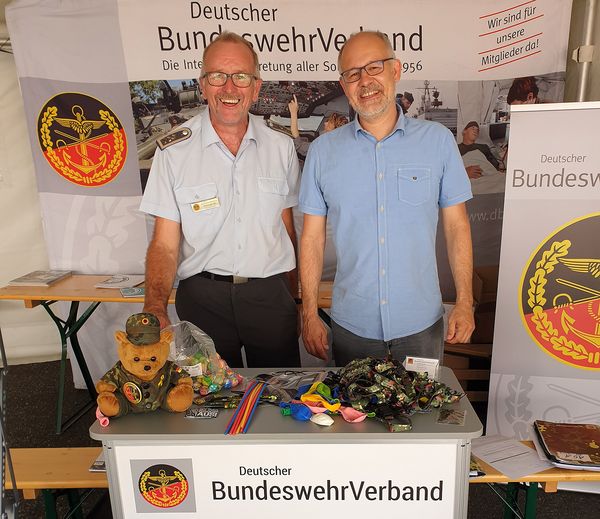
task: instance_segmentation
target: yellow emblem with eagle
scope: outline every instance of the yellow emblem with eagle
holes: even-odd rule
[[[582,369],[600,370],[600,241],[595,237],[600,236],[600,213],[594,213],[569,222],[554,232],[534,252],[523,272],[520,290],[520,312],[526,328],[532,338],[540,348],[557,360]]]
[[[171,465],[163,464],[159,464],[150,467],[142,473],[138,482],[138,487],[141,494],[146,501],[158,508],[171,508],[178,505],[184,501],[189,492],[189,488],[186,476],[179,470]]]
[[[86,187],[99,187],[115,179],[121,170],[125,162],[127,151],[127,144],[125,131],[115,113],[101,101],[85,94],[79,93],[67,92],[54,95],[43,107],[38,118],[38,141],[45,158],[53,169],[68,181]]]

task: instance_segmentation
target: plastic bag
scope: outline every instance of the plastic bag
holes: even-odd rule
[[[192,323],[186,321],[182,321],[165,328],[172,332],[173,336],[170,346],[169,359],[187,372],[192,378],[194,391],[202,395],[218,392],[222,389],[227,389],[237,386],[244,378],[232,370],[216,351],[213,340],[204,332]]]

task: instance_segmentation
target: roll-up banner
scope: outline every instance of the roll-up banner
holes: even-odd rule
[[[354,0],[254,0],[250,1],[128,0],[29,1],[15,0],[5,10],[23,95],[41,203],[50,266],[87,273],[141,273],[151,226],[137,210],[158,138],[206,109],[197,89],[204,47],[222,31],[235,31],[251,43],[259,55],[261,76],[265,82],[252,112],[262,116],[274,130],[290,133],[288,103],[294,94],[298,98],[301,136],[297,148],[301,160],[311,142],[324,130],[324,119],[333,112],[350,116],[350,109],[338,83],[337,54],[350,33],[374,28],[387,34],[402,65],[402,77],[396,90],[407,116],[437,121],[450,129],[459,142],[475,195],[468,205],[474,238],[476,266],[498,267],[509,126],[509,104],[527,102],[558,102],[563,98],[571,2],[567,0],[517,0],[446,1],[374,0],[358,11]],[[112,332],[121,326],[133,306],[101,306],[81,332],[91,359],[112,343]],[[438,260],[444,300],[451,301],[455,294],[442,239],[439,245]],[[91,363],[92,375],[99,376],[115,362],[113,357]],[[332,278],[335,268],[335,253],[326,250],[325,278]]]
[[[502,248],[500,260],[499,284],[487,428],[487,434],[499,433],[520,438],[531,437],[531,422],[536,419],[565,422],[600,423],[600,239],[600,153],[598,149],[598,122],[600,118],[600,102],[524,106],[513,109],[511,115],[510,157],[508,162]]]

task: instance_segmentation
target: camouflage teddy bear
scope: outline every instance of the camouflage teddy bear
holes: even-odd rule
[[[108,417],[118,417],[130,413],[146,413],[161,408],[173,412],[183,412],[191,406],[193,397],[192,379],[180,368],[167,359],[172,338],[172,333],[164,330],[160,332],[159,320],[151,313],[138,313],[129,317],[126,323],[126,331],[116,331],[115,336],[118,346],[119,362],[96,383],[98,394],[97,403],[101,413]]]

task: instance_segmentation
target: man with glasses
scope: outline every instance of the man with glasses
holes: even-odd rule
[[[470,230],[464,202],[472,197],[470,186],[453,134],[437,123],[405,117],[395,101],[397,84],[401,74],[401,66],[386,35],[379,32],[361,32],[351,36],[339,53],[340,83],[358,118],[352,123],[319,137],[311,145],[305,164],[301,186],[299,208],[305,215],[300,251],[300,275],[303,298],[303,339],[308,352],[320,358],[327,358],[327,333],[317,314],[317,296],[322,264],[326,219],[331,221],[337,256],[337,270],[333,289],[332,312],[333,352],[337,365],[344,365],[354,358],[393,356],[401,361],[408,355],[443,360],[443,310],[436,267],[435,242],[438,214],[441,210],[444,231],[457,293],[456,304],[450,315],[446,340],[450,342],[466,342],[474,328],[472,308],[472,256]]]
[[[292,140],[269,129],[261,118],[249,115],[250,106],[258,99],[261,83],[257,56],[249,43],[235,33],[223,33],[205,49],[200,85],[209,108],[157,141],[158,146],[140,209],[155,216],[154,234],[147,252],[144,311],[156,314],[163,328],[168,324],[167,303],[176,273],[180,279],[176,300],[176,308],[179,318],[196,324],[214,340],[217,351],[233,368],[242,366],[242,345],[249,367],[299,366],[295,289],[295,237],[291,209],[297,203],[299,168]]]

